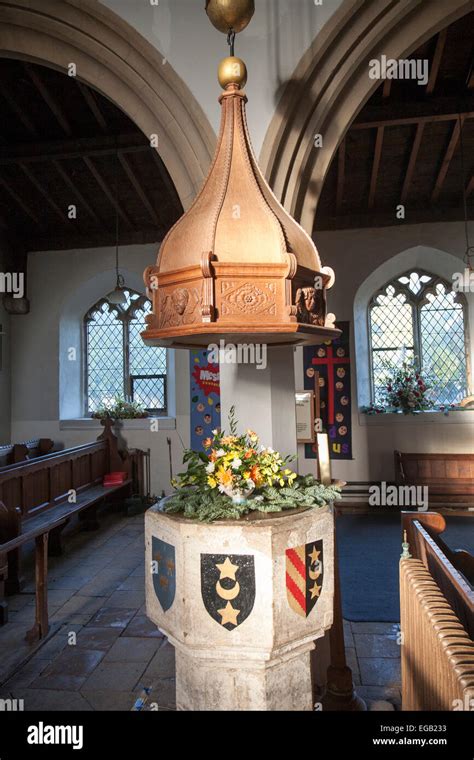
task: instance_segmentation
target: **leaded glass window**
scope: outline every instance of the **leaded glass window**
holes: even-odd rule
[[[369,320],[371,347],[372,399],[375,404],[382,402],[387,366],[401,363],[403,358],[414,359],[426,377],[431,388],[432,401],[436,404],[452,404],[458,402],[468,394],[468,365],[466,353],[467,337],[467,320],[466,303],[463,294],[454,292],[449,284],[440,278],[421,271],[411,271],[393,280],[382,288],[373,296],[369,308]]]
[[[125,290],[127,301],[124,305],[111,304],[106,299],[102,299],[90,309],[85,318],[86,366],[86,413],[91,414],[100,407],[113,404],[116,398],[120,397],[140,403],[145,409],[154,414],[167,414],[167,404],[166,382],[167,376],[167,349],[146,346],[141,339],[140,334],[145,328],[145,316],[151,312],[151,303],[147,298],[131,290]]]

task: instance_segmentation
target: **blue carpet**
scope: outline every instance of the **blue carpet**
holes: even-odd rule
[[[401,520],[399,515],[374,516],[370,515],[342,515],[337,518],[338,551],[339,556],[343,613],[344,618],[353,621],[400,622],[399,601],[398,567],[401,550]],[[466,549],[474,554],[474,516],[468,518],[458,517],[446,517],[447,529],[442,535],[443,541],[453,549]]]

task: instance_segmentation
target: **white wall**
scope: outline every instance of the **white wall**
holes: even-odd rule
[[[297,64],[323,26],[340,5],[343,0],[324,0],[320,6],[313,0],[256,0],[256,12],[250,24],[236,39],[236,54],[246,62],[250,78],[245,89],[249,98],[248,111],[249,125],[256,154],[260,152],[265,135],[282,93],[283,85],[290,79]],[[204,12],[205,0],[105,0],[101,3],[119,15],[148,40],[165,58],[193,92],[217,133],[220,119],[220,110],[217,100],[221,91],[217,79],[218,62],[228,54],[226,37],[212,26]]]
[[[10,374],[11,370],[10,365],[10,328],[11,318],[4,309],[2,293],[0,295],[0,332],[4,333],[0,338],[2,342],[2,353],[0,369],[0,445],[10,443],[10,428],[11,406],[10,392],[11,392]],[[2,245],[0,240],[0,272],[4,272],[5,253],[2,249]],[[18,320],[23,317],[17,317]]]
[[[102,429],[92,422],[62,426],[60,420],[83,416],[78,393],[83,370],[80,359],[82,351],[82,317],[92,305],[115,286],[114,262],[115,252],[112,248],[96,249],[34,253],[29,256],[29,295],[31,306],[30,315],[12,318],[12,407],[11,434],[14,442],[37,436],[50,437],[67,447],[94,440]],[[128,445],[152,450],[152,488],[156,493],[169,488],[168,436],[172,439],[174,471],[181,465],[182,440],[186,446],[189,442],[189,426],[186,416],[189,412],[189,378],[188,351],[175,357],[176,395],[175,399],[176,425],[169,423],[173,428],[151,432],[147,422],[140,429],[124,430],[122,434]],[[144,292],[142,274],[145,268],[156,261],[156,245],[125,246],[120,249],[120,259],[124,266],[122,270],[127,284],[140,292]],[[67,361],[68,348],[77,348],[78,362]]]
[[[366,336],[360,328],[361,322],[354,322],[354,303],[363,283],[367,281],[375,290],[397,273],[401,274],[412,266],[420,266],[450,280],[454,271],[464,271],[463,258],[465,247],[464,228],[462,223],[441,223],[437,224],[404,225],[382,228],[316,232],[315,238],[323,264],[333,267],[336,273],[336,284],[330,292],[329,306],[340,321],[351,321],[353,460],[336,461],[333,465],[334,476],[347,480],[393,480],[393,451],[397,449],[414,452],[474,452],[474,412],[451,413],[447,416],[433,413],[418,416],[388,415],[373,417],[358,413],[357,361],[359,382],[368,383]],[[474,351],[474,294],[469,294],[471,353],[471,364]],[[303,388],[302,351],[297,349],[296,382],[299,388]],[[303,460],[304,450],[299,446],[300,471],[309,472],[314,471],[314,460]]]

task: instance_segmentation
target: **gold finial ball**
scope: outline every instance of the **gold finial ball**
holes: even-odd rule
[[[237,33],[241,32],[249,23],[255,11],[255,5],[254,0],[206,0],[206,12],[212,24],[221,32],[226,33],[231,29]]]
[[[243,60],[237,57],[230,56],[222,60],[219,65],[218,72],[218,79],[221,86],[224,90],[229,84],[237,84],[240,88],[244,87],[247,81],[247,67]]]

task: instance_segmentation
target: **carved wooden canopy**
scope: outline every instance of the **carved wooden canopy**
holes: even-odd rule
[[[279,203],[260,171],[251,146],[245,112],[246,96],[237,84],[229,84],[221,96],[222,118],[217,150],[207,180],[192,206],[171,229],[162,243],[156,266],[147,267],[144,277],[154,311],[146,318],[147,326],[141,337],[148,345],[164,345],[178,348],[205,347],[222,339],[234,343],[249,342],[282,345],[304,343],[317,344],[337,337],[340,333],[334,326],[334,315],[326,314],[326,290],[334,283],[334,272],[328,267],[322,267],[318,253],[312,240]]]

